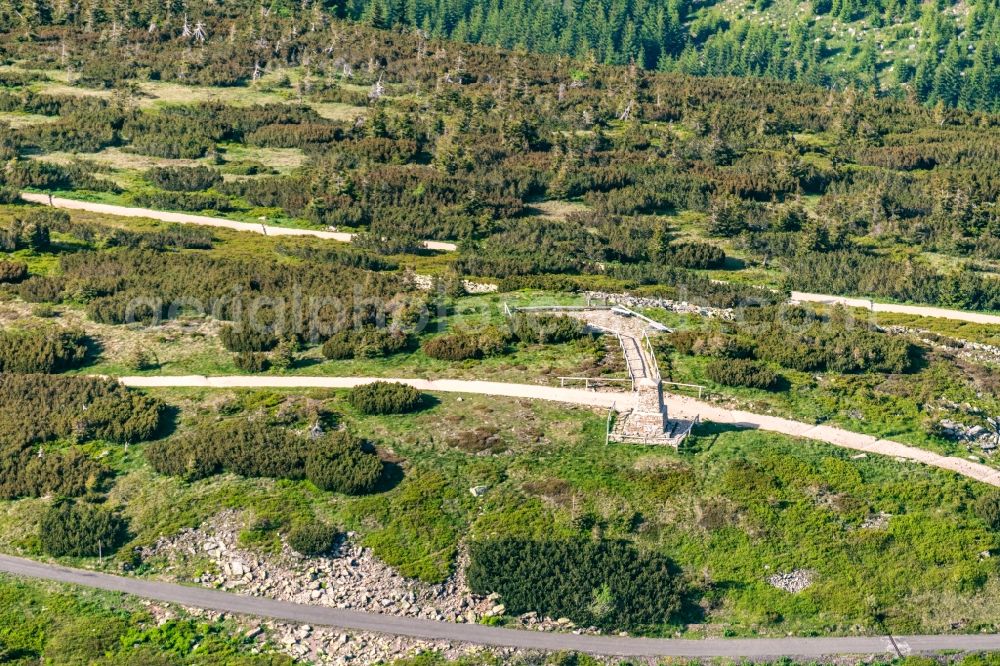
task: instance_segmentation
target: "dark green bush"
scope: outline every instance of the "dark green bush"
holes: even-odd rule
[[[409,342],[409,337],[403,332],[397,329],[371,326],[365,326],[358,329],[351,329],[339,332],[328,339],[321,349],[326,358],[334,360],[353,358],[372,358],[388,356],[403,351]]]
[[[127,539],[127,522],[115,513],[105,508],[82,502],[64,501],[51,506],[42,516],[40,526],[40,536],[42,548],[50,555],[56,557],[88,557],[112,554]]]
[[[153,443],[146,447],[146,456],[153,468],[161,474],[179,476],[190,481],[208,477],[225,470],[244,476],[301,479],[307,444],[306,440],[280,428],[255,420],[240,418],[201,427],[180,437]]]
[[[0,447],[0,499],[14,499],[25,497],[40,497],[48,495],[63,497],[76,497],[92,491],[99,490],[111,475],[111,470],[74,448],[63,451],[48,451],[40,455],[37,446],[10,444]]]
[[[255,373],[265,372],[270,366],[270,362],[265,354],[256,352],[242,352],[234,355],[234,362],[237,368],[246,372]]]
[[[726,258],[725,252],[716,246],[706,243],[688,241],[669,245],[663,260],[671,265],[692,269],[707,269],[720,268],[724,266]]]
[[[278,339],[272,332],[264,330],[254,330],[245,326],[237,325],[226,325],[220,328],[219,335],[220,341],[227,350],[238,353],[259,352],[269,351],[277,345]]]
[[[477,330],[461,331],[436,337],[425,342],[422,347],[424,352],[429,356],[442,360],[456,361],[481,358],[501,355],[506,352],[512,336],[506,331],[494,326],[488,326]]]
[[[349,396],[349,403],[364,414],[394,414],[410,412],[418,408],[422,401],[422,394],[416,389],[406,384],[391,382],[379,381],[358,386],[351,389]]]
[[[151,444],[145,449],[146,458],[157,472],[191,481],[206,478],[225,471],[243,476],[300,480],[307,478],[322,489],[358,495],[373,490],[381,477],[382,463],[378,456],[368,450],[368,446],[345,431],[337,431],[316,439],[302,437],[282,428],[258,421],[239,418],[201,427],[182,436]]]
[[[682,584],[679,574],[669,559],[657,553],[642,553],[628,542],[607,540],[597,541],[571,540],[540,541],[513,539],[498,539],[472,543],[469,550],[470,562],[467,575],[470,588],[477,594],[497,593],[510,614],[519,614],[532,611],[553,617],[567,617],[584,626],[593,625],[608,629],[633,630],[669,623],[680,608]]]
[[[408,336],[400,330],[380,327],[366,326],[357,331],[354,338],[354,355],[358,358],[372,358],[388,356],[403,351],[408,343]]]
[[[4,260],[0,260],[0,283],[15,283],[20,282],[28,277],[28,268],[26,264],[18,261]]]
[[[376,487],[382,475],[383,464],[380,458],[373,452],[366,450],[364,443],[342,431],[311,447],[305,466],[306,477],[315,485],[324,490],[352,495],[357,495],[372,492]]]
[[[10,330],[0,331],[0,372],[15,373],[54,373],[80,366],[85,359],[89,342],[89,338],[81,331],[52,327],[21,330]]]
[[[212,192],[180,192],[158,191],[134,194],[133,198],[136,205],[150,208],[170,210],[192,211],[196,212],[206,210],[229,211],[232,207],[232,203],[228,197]]]
[[[977,501],[975,507],[976,513],[990,529],[996,531],[1000,530],[1000,493],[991,492],[980,497]]]
[[[352,334],[349,331],[336,334],[325,342],[322,347],[322,353],[327,359],[334,360],[341,360],[354,358],[355,354],[355,346]]]
[[[312,522],[304,524],[297,525],[290,530],[287,537],[289,546],[299,554],[309,557],[317,557],[330,553],[335,546],[339,533],[336,528],[325,523]]]
[[[480,347],[478,337],[468,332],[458,332],[454,333],[438,336],[423,343],[422,348],[425,354],[433,358],[450,361],[458,361],[472,359],[478,359],[483,357],[483,351]]]
[[[571,316],[545,313],[539,314],[517,312],[510,321],[511,333],[518,340],[525,343],[558,344],[578,339],[586,335],[586,324],[581,320]]]
[[[511,336],[508,331],[496,326],[488,326],[476,331],[477,345],[484,357],[491,357],[503,355],[508,351],[508,346],[511,341]]]
[[[774,390],[780,386],[780,377],[761,362],[745,359],[718,359],[710,362],[706,368],[706,374],[714,382],[727,386],[742,387],[769,390]]]
[[[198,191],[208,189],[222,183],[222,175],[218,170],[205,166],[183,167],[172,167],[154,167],[145,172],[145,178],[152,184],[165,190],[174,191]]]
[[[61,279],[48,276],[31,276],[14,287],[14,292],[23,300],[29,303],[61,303],[64,283]]]
[[[118,442],[137,442],[153,437],[159,426],[164,405],[158,400],[130,391],[113,380],[81,377],[68,377],[53,375],[38,375],[0,374],[0,442],[8,442],[20,445],[62,437],[75,437],[80,440],[103,439]]]

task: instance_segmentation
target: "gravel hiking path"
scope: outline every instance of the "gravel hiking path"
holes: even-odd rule
[[[47,194],[31,193],[21,193],[21,198],[26,201],[65,209],[80,210],[116,216],[146,218],[167,222],[217,227],[272,236],[310,236],[343,242],[352,242],[353,234],[348,233],[284,227],[268,226],[261,223],[241,222],[227,219],[182,213],[91,202],[58,197],[49,198]],[[429,250],[454,251],[458,248],[454,243],[437,241],[424,241],[424,246]]]
[[[620,392],[602,392],[537,385],[444,379],[432,380],[408,378],[244,375],[240,376],[195,376],[144,376],[122,377],[118,380],[126,386],[137,388],[348,388],[378,381],[401,382],[427,392],[451,392],[547,400],[565,403],[621,410],[632,409],[635,394]],[[664,393],[664,402],[672,416],[689,419],[694,417],[743,429],[757,429],[825,442],[843,448],[892,457],[898,460],[916,462],[950,471],[1000,488],[1000,471],[971,460],[938,454],[919,448],[831,426],[810,424],[783,418],[729,409],[691,398]]]

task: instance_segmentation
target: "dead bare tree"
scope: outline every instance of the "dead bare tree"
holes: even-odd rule
[[[195,25],[193,29],[192,34],[195,40],[199,42],[200,44],[204,44],[207,38],[207,34],[205,26],[203,22],[199,20]]]
[[[633,101],[630,100],[621,114],[620,113],[619,120],[622,121],[627,121],[631,118],[633,106]]]
[[[372,101],[377,101],[383,97],[385,91],[383,83],[383,79],[384,71],[380,73],[379,77],[370,89],[368,97]]]

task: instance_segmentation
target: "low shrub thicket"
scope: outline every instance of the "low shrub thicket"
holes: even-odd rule
[[[422,395],[417,389],[402,383],[379,381],[354,387],[350,392],[349,397],[350,404],[361,412],[370,415],[407,413],[416,410],[422,401]]]
[[[26,264],[22,262],[9,260],[0,260],[0,283],[15,283],[20,282],[28,277],[28,268]]]
[[[99,490],[112,473],[109,469],[78,450],[72,448],[65,451],[51,451],[40,454],[37,446],[10,444],[0,448],[0,498],[11,500],[23,497],[41,497],[49,495],[61,497],[76,497],[92,491]]]
[[[117,247],[160,250],[171,249],[210,249],[212,245],[212,232],[208,228],[179,224],[164,224],[161,228],[153,230],[125,228],[111,224],[73,220],[67,216],[50,216],[45,221],[45,225],[51,230],[70,235],[94,246]],[[52,211],[59,214],[65,211]]]
[[[72,436],[78,440],[101,439],[123,443],[143,441],[152,437],[159,428],[163,407],[159,400],[130,391],[113,380],[107,379],[31,374],[23,375],[0,373],[0,442],[22,445],[62,437]]]
[[[490,326],[478,330],[460,331],[435,337],[425,342],[422,347],[424,353],[433,358],[441,360],[456,361],[496,356],[504,353],[511,339],[510,335],[505,331],[496,327]]]
[[[14,292],[24,301],[30,303],[58,303],[62,301],[62,293],[64,286],[64,281],[57,277],[41,276],[32,276],[14,287]]]
[[[258,373],[267,371],[270,366],[270,362],[265,354],[256,352],[242,352],[234,355],[233,360],[237,368],[243,371],[253,373]]]
[[[158,191],[138,193],[133,197],[136,205],[156,209],[190,211],[196,212],[206,210],[227,211],[232,208],[232,204],[228,197],[212,192],[180,192]]]
[[[887,373],[904,373],[912,370],[919,351],[904,338],[877,332],[857,322],[842,318],[838,313],[822,321],[809,311],[798,308],[778,310],[764,308],[755,314],[750,312],[746,324],[729,326],[729,330],[681,331],[673,334],[669,341],[680,353],[769,361],[790,369],[808,372],[830,371],[844,373],[878,372]]]
[[[553,617],[568,617],[580,625],[632,630],[668,623],[680,608],[682,583],[670,560],[660,554],[640,552],[628,542],[614,541],[496,539],[471,543],[468,575],[469,587],[477,594],[498,593],[508,612],[515,615],[533,611]]]
[[[353,495],[359,495],[371,492],[376,488],[383,471],[383,465],[378,456],[362,447],[362,443],[342,433],[319,446],[311,447],[305,462],[305,475],[312,483],[323,490]]]
[[[112,554],[127,540],[127,524],[123,518],[106,508],[83,502],[63,501],[52,506],[42,515],[40,526],[40,536],[42,548],[50,555],[56,557],[89,557]]]
[[[145,178],[152,184],[165,190],[187,192],[205,190],[218,185],[223,181],[221,173],[217,170],[206,166],[182,167],[170,166],[166,167],[154,167],[145,172]]]
[[[223,325],[219,331],[219,338],[223,346],[229,351],[239,354],[270,351],[277,345],[278,339],[271,331],[260,329],[255,329],[242,325]]]
[[[89,340],[82,331],[60,329],[55,327],[20,330],[8,330],[0,331],[0,372],[11,373],[53,373],[79,366],[86,358]]]
[[[327,359],[338,360],[353,358],[373,358],[387,356],[403,351],[409,343],[409,336],[398,329],[366,326],[359,329],[349,329],[338,333],[329,338],[322,347],[322,352]]]
[[[382,473],[382,461],[362,441],[341,430],[317,439],[307,439],[281,428],[257,421],[235,419],[199,429],[183,436],[151,444],[146,449],[146,458],[157,472],[191,481],[206,478],[222,472],[229,472],[246,477],[260,477],[293,480],[308,479],[321,489],[352,494],[360,494],[373,491]]]
[[[155,470],[163,474],[181,477],[189,481],[205,478],[226,471],[249,477],[265,477],[301,479],[307,441],[283,429],[247,419],[236,419],[203,427],[182,437],[156,442],[146,447],[146,456]]]
[[[586,335],[586,326],[581,320],[564,315],[523,313],[516,313],[505,329],[493,326],[470,330],[462,330],[432,338],[423,344],[423,350],[427,355],[440,360],[457,361],[497,356],[506,353],[509,343],[520,342],[531,344],[558,344],[578,339]]]
[[[345,317],[354,315],[361,325],[374,323],[379,317],[394,318],[410,314],[425,297],[410,287],[402,276],[305,261],[292,263],[280,260],[233,258],[195,252],[167,253],[144,250],[123,249],[112,252],[79,252],[62,256],[58,278],[32,278],[16,286],[21,297],[52,300],[81,293],[91,294],[87,307],[89,316],[100,323],[116,324],[175,316],[182,312],[211,313],[215,318],[239,323],[230,330],[230,351],[263,351],[279,337],[296,334],[300,339],[321,340],[342,329]],[[273,329],[262,339],[257,338],[264,329]]]
[[[710,362],[706,368],[706,374],[712,381],[726,386],[773,390],[780,385],[780,379],[778,375],[761,362],[739,358],[735,359],[717,359]]]
[[[330,553],[336,545],[336,540],[339,535],[338,530],[332,526],[318,521],[294,526],[287,535],[287,540],[290,547],[299,554],[309,557],[317,557]]]
[[[319,247],[307,245],[278,244],[274,250],[281,254],[319,263],[339,265],[373,271],[389,271],[398,269],[398,264],[387,259],[360,251],[353,247],[349,249],[341,248]]]
[[[581,338],[586,334],[586,324],[581,320],[571,316],[545,313],[537,314],[517,312],[511,320],[511,332],[515,339],[525,343],[556,344],[567,342]]]

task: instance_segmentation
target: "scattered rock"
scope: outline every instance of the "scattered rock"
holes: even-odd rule
[[[195,580],[204,586],[237,591],[241,594],[345,609],[443,621],[476,623],[481,617],[502,616],[507,612],[498,595],[478,596],[468,591],[464,576],[466,558],[461,556],[455,573],[442,584],[427,584],[404,577],[374,556],[370,550],[353,544],[351,532],[336,546],[333,557],[304,558],[284,544],[279,555],[267,556],[238,548],[238,539],[247,522],[237,511],[224,511],[195,529],[186,529],[173,536],[162,538],[141,552],[146,562],[164,562],[163,574],[196,568],[202,572]],[[267,633],[281,650],[298,659],[323,664],[363,664],[390,661],[422,651],[440,651],[450,660],[484,649],[476,646],[369,634],[346,634],[329,629],[275,623],[250,625],[245,636],[254,640]],[[509,624],[545,631],[566,631],[574,627],[566,617],[556,621],[530,613],[508,620]],[[503,663],[522,651],[503,648],[488,648]],[[207,557],[215,568],[204,566]],[[600,633],[592,627],[584,633]]]
[[[815,576],[815,572],[808,570],[794,570],[787,573],[781,573],[775,574],[767,578],[767,582],[774,587],[792,593],[797,593],[803,591],[811,585]]]
[[[888,525],[892,514],[881,512],[869,516],[862,522],[861,527],[863,529],[885,529]]]

